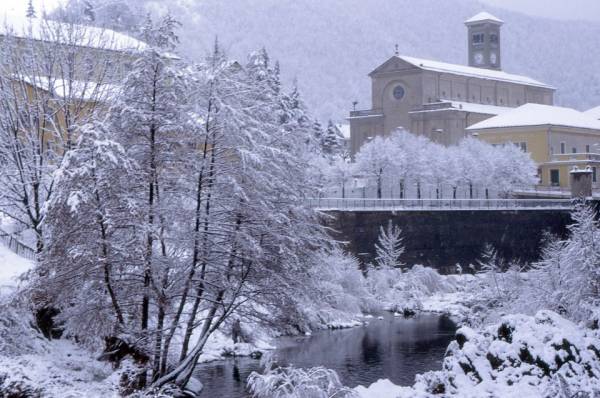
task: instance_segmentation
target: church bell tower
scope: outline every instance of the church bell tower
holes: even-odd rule
[[[464,22],[468,29],[468,46],[469,66],[498,70],[501,70],[501,39],[500,30],[504,22],[498,18],[486,12],[481,12]]]

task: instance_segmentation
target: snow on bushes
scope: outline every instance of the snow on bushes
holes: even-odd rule
[[[328,398],[332,397],[341,398],[357,398],[358,396],[356,392],[342,385],[336,372],[332,370],[320,367],[305,369],[290,367],[276,367],[269,370],[263,375],[253,372],[248,379],[248,387],[254,398]]]
[[[596,332],[581,328],[551,311],[544,310],[539,312],[533,317],[525,315],[510,315],[503,317],[501,323],[489,327],[483,332],[478,332],[468,327],[460,328],[457,333],[456,341],[450,344],[444,363],[444,370],[440,372],[429,372],[417,378],[416,388],[432,393],[470,397],[503,397],[516,395],[538,397],[556,397],[561,391],[582,392],[592,395],[600,393],[600,341]]]
[[[552,311],[544,310],[534,316],[520,315],[509,315],[502,318],[500,322],[480,332],[465,326],[457,331],[456,339],[448,348],[442,370],[429,372],[416,376],[415,383],[412,387],[396,386],[386,380],[381,380],[368,387],[356,386],[355,391],[363,398],[430,398],[434,397],[489,398],[521,397],[534,398],[588,398],[600,396],[600,339],[597,331],[581,328]]]
[[[362,314],[378,310],[379,306],[368,290],[357,260],[338,250],[332,253],[321,256],[321,263],[311,268],[306,287],[307,294],[300,299],[300,303],[302,315],[307,321],[308,329],[349,327],[359,324],[358,319]]]
[[[436,270],[419,265],[414,266],[404,273],[401,268],[385,267],[369,267],[366,277],[359,269],[358,260],[339,251],[321,256],[321,263],[312,267],[305,290],[310,293],[300,299],[301,316],[305,318],[309,329],[347,327],[360,324],[358,318],[363,314],[391,311],[410,313],[422,309],[422,300],[434,294],[454,292],[458,289],[461,278],[456,276],[442,276]]]
[[[419,265],[415,265],[409,271],[405,272],[398,268],[392,268],[370,269],[367,278],[367,283],[369,290],[382,305],[385,310],[402,312],[419,310],[422,309],[422,301],[424,298],[440,292],[445,293],[456,291],[458,279],[440,275],[436,270]]]

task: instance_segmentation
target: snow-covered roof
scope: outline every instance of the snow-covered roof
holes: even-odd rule
[[[477,14],[470,18],[465,21],[465,24],[472,24],[489,21],[501,24],[505,23],[504,22],[504,21],[487,12],[484,11]]]
[[[39,18],[27,18],[6,14],[0,17],[0,36],[11,36],[49,42],[58,42],[64,44],[74,45],[115,51],[130,52],[135,52],[142,51],[148,48],[147,44],[130,36],[112,30],[97,27],[63,23]]]
[[[400,59],[414,66],[424,70],[457,75],[472,77],[490,80],[521,84],[524,85],[540,87],[554,90],[554,87],[528,77],[519,75],[511,74],[501,71],[487,69],[468,66],[435,61],[406,56],[395,56]]]
[[[560,107],[547,105],[529,103],[513,109],[502,114],[472,125],[466,130],[476,130],[513,127],[540,126],[550,125],[555,126],[591,129],[600,131],[600,120],[597,120],[586,114],[571,108]]]
[[[596,107],[584,112],[585,114],[594,118],[600,120],[600,106],[599,106],[597,107]]]
[[[435,112],[436,111],[456,110],[474,113],[493,115],[499,115],[514,109],[514,108],[466,102],[443,100],[435,103],[424,104],[425,109],[411,112],[409,113]]]
[[[121,88],[121,85],[109,84],[101,84],[90,81],[76,81],[78,80],[67,81],[60,79],[53,79],[49,80],[44,77],[36,76],[35,78],[27,77],[14,77],[42,90],[50,92],[58,97],[63,98],[74,99],[86,101],[105,101],[115,97]]]
[[[336,125],[342,134],[344,138],[344,139],[349,140],[351,135],[350,132],[350,125],[346,123],[341,123]]]

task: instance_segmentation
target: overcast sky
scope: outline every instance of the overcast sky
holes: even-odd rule
[[[562,19],[578,19],[600,21],[600,0],[479,0],[484,4],[489,4],[497,7],[510,9],[532,15],[546,17]],[[8,11],[20,14],[25,12],[28,0],[0,0],[0,11]],[[60,0],[32,0],[37,11],[44,9],[48,10],[55,6]],[[193,1],[202,1],[200,0],[190,0]]]
[[[0,11],[9,12],[19,14],[24,14],[28,4],[28,0],[0,0]],[[39,12],[44,9],[50,10],[58,4],[60,0],[33,0],[34,8]]]
[[[489,4],[501,8],[505,8],[521,12],[532,15],[546,17],[561,19],[576,19],[600,21],[600,0],[479,0],[485,4]]]

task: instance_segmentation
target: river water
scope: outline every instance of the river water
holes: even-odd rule
[[[434,314],[420,314],[415,317],[406,319],[385,313],[383,321],[376,318],[367,319],[369,325],[348,329],[317,332],[310,336],[280,338],[276,343],[278,348],[274,351],[278,364],[307,368],[320,365],[337,371],[343,384],[352,387],[359,385],[368,385],[384,377],[399,385],[409,385],[413,383],[415,374],[441,369],[442,360],[447,346],[454,337],[456,327],[447,317]],[[245,398],[249,396],[245,390],[245,380],[252,371],[260,371],[260,361],[249,358],[239,357],[198,365],[195,375],[204,383],[204,389],[200,397],[213,398]]]

